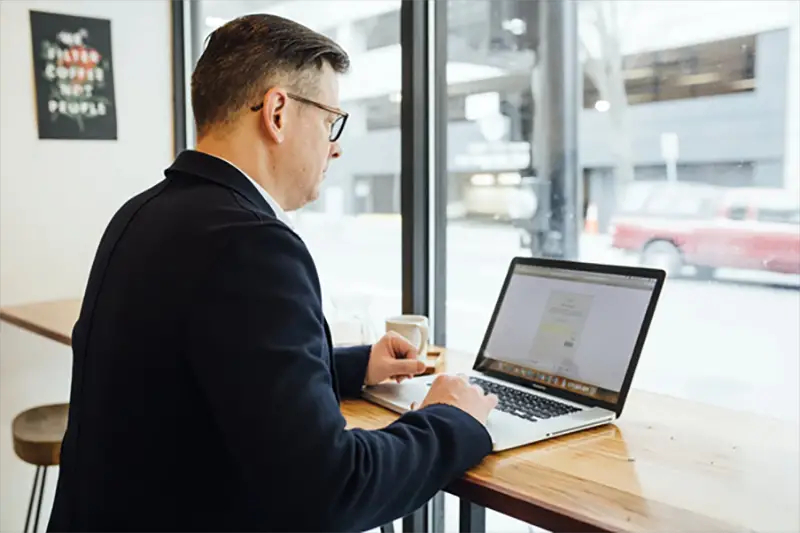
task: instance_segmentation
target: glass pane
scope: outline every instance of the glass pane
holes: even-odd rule
[[[800,205],[798,190],[798,78],[800,63],[797,47],[799,5],[788,2],[696,2],[661,1],[650,2],[583,2],[578,20],[584,74],[598,91],[581,113],[580,150],[589,205],[595,206],[600,224],[596,239],[603,239],[609,248],[603,260],[621,263],[642,263],[665,268],[670,273],[632,386],[732,408],[797,420],[800,293],[800,230],[788,223]],[[630,176],[660,183],[642,210],[632,214],[615,210],[613,192]],[[657,30],[665,27],[675,28],[674,33]]]
[[[551,42],[549,59],[566,70],[577,69],[581,87],[557,85],[558,96],[548,99],[537,79],[550,79],[540,53],[536,2],[475,0],[465,4],[451,0],[448,18],[448,82],[447,339],[449,347],[478,352],[512,257],[549,254],[544,239],[560,217],[577,216],[579,248],[572,257],[585,261],[659,266],[670,272],[632,386],[726,407],[797,420],[800,340],[800,232],[797,225],[800,202],[800,45],[798,41],[800,4],[793,2],[586,1],[578,3],[577,36],[571,46]],[[537,108],[558,116],[559,100],[569,103],[575,96],[579,128],[573,140],[581,167],[563,183],[550,182],[551,174],[539,172],[539,144],[570,133],[557,122],[538,130]],[[537,327],[535,307],[546,303],[549,292],[531,293],[515,327],[532,338],[518,342],[519,358],[532,346]],[[575,340],[574,363],[580,367],[582,357],[628,357],[629,352],[596,354],[590,349],[603,339]],[[597,301],[588,307],[583,332],[604,313]],[[569,186],[578,187],[577,197],[570,197]]]
[[[351,56],[351,72],[340,79],[340,107],[350,114],[339,142],[344,155],[330,164],[320,196],[315,202],[291,214],[297,231],[312,253],[320,276],[326,313],[336,344],[371,342],[383,331],[383,318],[401,311],[400,173],[399,97],[401,90],[401,51],[399,39],[399,18],[400,0],[373,2],[355,1],[287,0],[283,1],[242,2],[201,1],[192,3],[194,23],[192,43],[197,46],[196,59],[207,36],[218,26],[235,17],[256,12],[276,14],[299,22],[337,41]]]
[[[800,366],[800,229],[797,222],[800,191],[800,2],[587,0],[577,3],[577,29],[568,25],[564,41],[549,40],[550,54],[536,46],[547,37],[537,18],[537,3],[556,10],[571,2],[473,0],[468,3],[450,0],[448,19],[448,176],[446,309],[447,346],[478,353],[512,257],[548,254],[541,241],[559,217],[577,213],[579,246],[576,260],[630,265],[647,264],[670,270],[632,387],[725,407],[798,421]],[[575,297],[571,303],[583,322],[566,332],[555,316],[544,322],[544,308],[559,310],[552,298],[555,288],[541,287],[515,296],[519,306],[488,345],[493,350],[507,350],[509,359],[529,361],[567,356],[572,367],[553,363],[554,372],[583,375],[581,380],[595,386],[605,378],[593,362],[629,358],[633,347],[613,349],[611,334],[591,333],[605,316],[620,317],[625,310]],[[558,117],[560,102],[569,104],[577,100],[577,133],[570,140],[581,166],[564,184],[551,183],[551,173],[539,173],[541,146],[570,133],[562,121],[545,124],[544,109]],[[488,530],[525,531],[525,525],[489,512]],[[562,79],[577,79],[581,86],[563,86]],[[545,71],[546,58],[555,63],[556,73]],[[538,335],[549,324],[548,345]],[[569,198],[569,186],[579,188],[577,198]],[[543,85],[558,93],[548,99]],[[550,28],[562,27],[550,17]]]

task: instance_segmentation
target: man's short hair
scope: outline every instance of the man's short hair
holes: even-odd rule
[[[279,84],[296,93],[313,97],[317,89],[316,84],[317,75],[326,63],[337,73],[347,73],[350,63],[347,53],[333,40],[298,23],[278,16],[266,14],[252,14],[235,19],[216,29],[207,39],[207,45],[194,70],[191,82],[192,105],[198,136],[202,137],[214,126],[228,124],[252,106],[259,103],[268,89]]]

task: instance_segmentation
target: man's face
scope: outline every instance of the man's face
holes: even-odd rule
[[[279,155],[276,162],[277,169],[286,188],[287,210],[298,209],[318,198],[321,184],[331,160],[340,157],[341,151],[338,142],[330,142],[333,124],[342,116],[323,108],[340,109],[338,80],[334,71],[327,64],[319,75],[317,89],[297,96],[319,104],[323,107],[291,97],[287,99],[286,111],[285,136],[277,151]]]

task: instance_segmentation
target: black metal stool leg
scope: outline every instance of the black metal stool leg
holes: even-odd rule
[[[43,468],[37,466],[35,471],[35,475],[31,491],[31,494],[24,528],[23,532],[27,533],[29,525],[34,502],[37,486],[38,486],[40,469]]]
[[[395,533],[394,524],[393,522],[390,522],[380,527],[380,532],[383,533]]]
[[[36,514],[34,522],[34,526],[33,533],[38,533],[38,527],[41,510],[42,503],[45,486],[47,467],[44,467],[42,473],[41,482],[40,484],[39,495]]]

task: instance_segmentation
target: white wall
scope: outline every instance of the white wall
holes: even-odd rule
[[[0,305],[81,296],[98,241],[110,217],[127,198],[160,180],[173,155],[172,136],[170,17],[168,0],[63,1],[13,1],[0,1]],[[64,141],[38,140],[36,122],[29,19],[30,9],[111,19],[111,23],[118,130],[118,141]],[[0,513],[0,531],[21,531],[34,470],[17,459],[11,446],[10,423],[16,413],[30,406],[68,400],[71,361],[70,350],[3,323],[0,327]],[[49,476],[42,519],[48,517],[56,476],[54,470]]]

